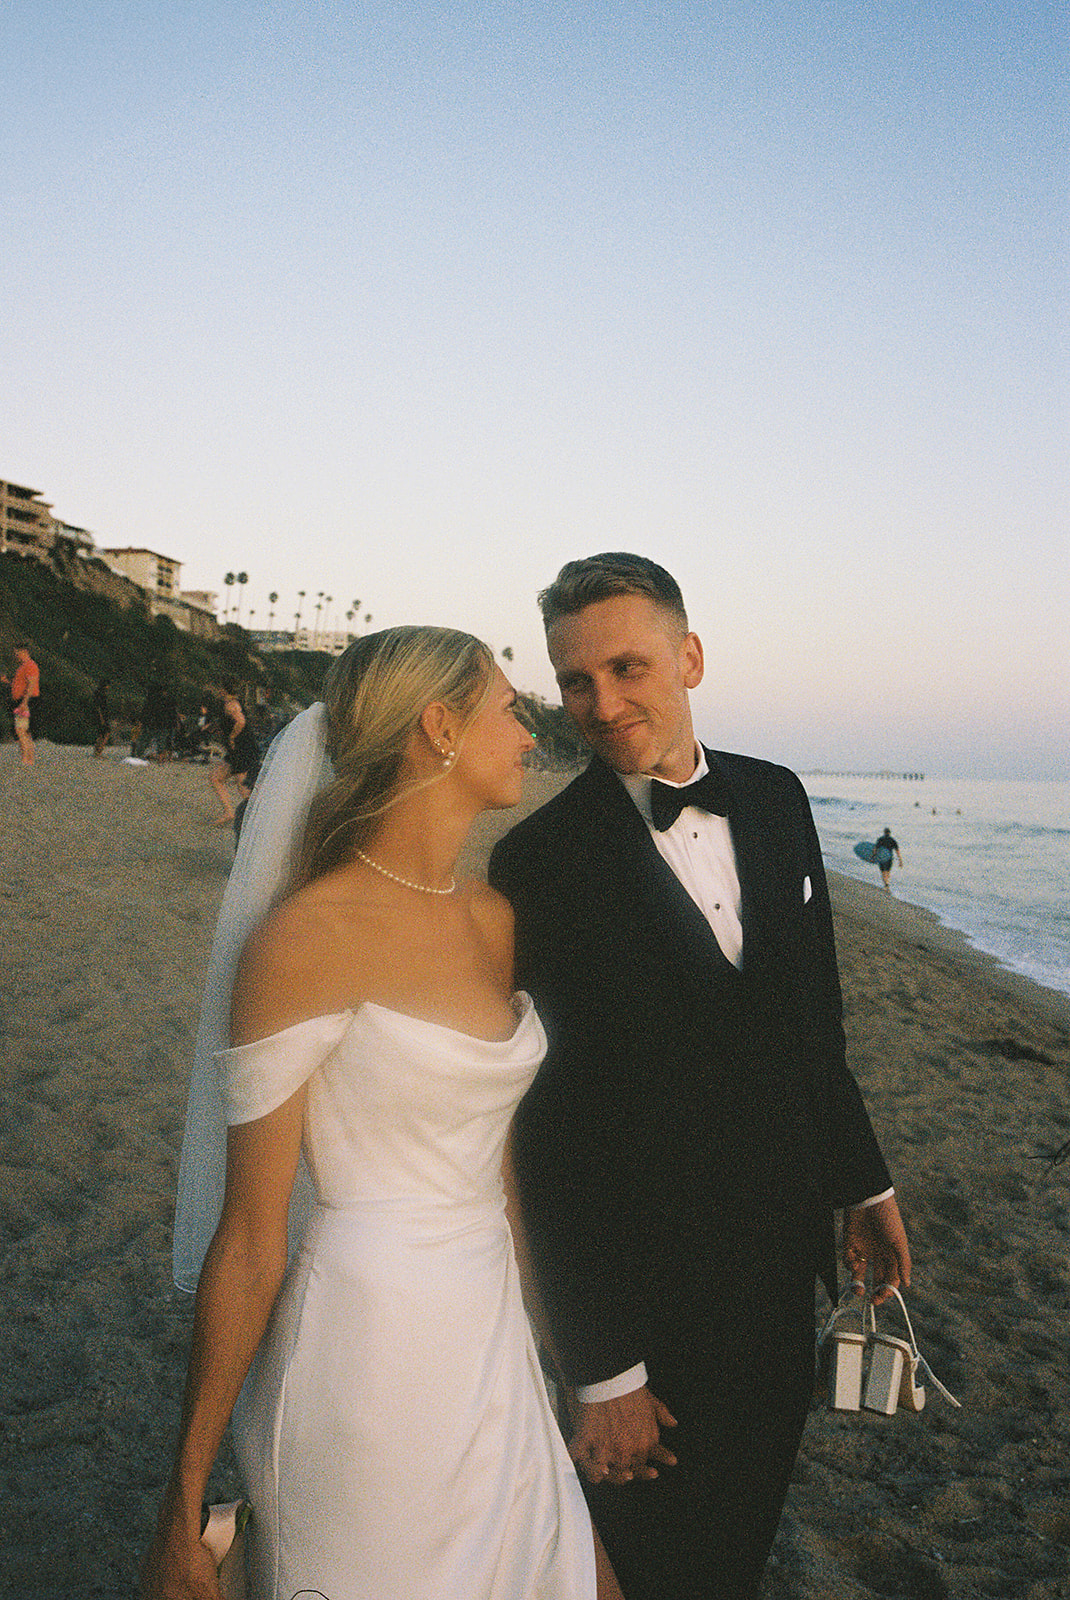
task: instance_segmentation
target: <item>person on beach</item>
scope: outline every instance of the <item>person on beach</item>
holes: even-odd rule
[[[211,727],[211,720],[207,704],[202,702],[199,707],[192,738],[192,759],[196,761],[202,760],[210,761],[209,746]]]
[[[102,758],[104,750],[111,740],[111,723],[108,694],[109,679],[101,678],[90,700],[95,731],[94,758]]]
[[[898,843],[887,826],[874,845],[874,859],[879,868],[884,888],[890,890],[893,859],[897,860],[900,869],[902,870],[903,864]]]
[[[516,1119],[513,1162],[554,1351],[570,1389],[571,1453],[585,1475],[593,1517],[627,1600],[753,1600],[773,1540],[814,1385],[814,1271],[837,1297],[833,1208],[844,1208],[844,1256],[860,1294],[869,1265],[877,1304],[910,1279],[910,1253],[887,1171],[846,1059],[831,914],[821,854],[803,785],[785,769],[697,744],[688,694],[703,678],[703,652],[674,579],[650,559],[610,553],[567,564],[539,600],[562,702],[595,753],[582,775],[495,846],[489,879],[513,904],[518,976],[546,1023],[550,1052]]]
[[[131,755],[138,760],[147,760],[149,753],[158,750],[163,736],[163,706],[164,686],[154,667],[142,703],[137,724],[132,731],[131,742]]]
[[[234,683],[224,683],[221,694],[221,725],[225,752],[223,760],[210,768],[208,780],[223,804],[223,816],[214,820],[218,827],[236,823],[236,809],[229,794],[229,783],[234,782],[242,801],[249,800],[259,769],[260,755],[254,731],[247,720]]]
[[[28,643],[20,642],[14,648],[16,668],[12,678],[0,677],[0,681],[9,687],[14,730],[20,748],[21,764],[28,767],[35,764],[35,747],[31,731],[31,701],[39,697],[40,689],[39,668],[31,656]]]
[[[156,758],[158,762],[169,762],[174,758],[175,746],[179,728],[179,714],[177,701],[173,688],[165,685],[160,696],[159,709],[159,725],[156,742]]]
[[[199,1042],[183,1156],[175,1245],[176,1281],[189,1282],[218,1196],[211,1095],[227,1121],[225,1198],[200,1276],[178,1455],[142,1578],[144,1600],[218,1596],[199,1521],[208,1473],[232,1409],[234,1442],[253,1513],[248,1534],[254,1600],[290,1600],[297,1593],[366,1600],[620,1600],[550,1406],[521,1294],[525,1247],[510,1198],[509,1129],[514,1109],[541,1062],[546,1039],[529,997],[513,992],[511,911],[484,883],[455,880],[455,861],[476,815],[516,804],[532,739],[515,716],[516,696],[482,643],[450,629],[398,628],[358,639],[329,671],[323,703],[298,716],[269,753],[220,915]],[[287,1211],[302,1151],[315,1193],[299,1253],[287,1268]],[[231,993],[235,943],[292,865],[290,888],[244,942]],[[230,994],[227,1047],[210,1056]]]

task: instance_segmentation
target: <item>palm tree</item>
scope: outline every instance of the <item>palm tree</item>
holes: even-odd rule
[[[241,609],[244,587],[248,581],[248,574],[243,571],[238,573],[237,578],[237,582],[239,586],[239,594],[237,606],[237,615],[238,625],[240,626]]]
[[[316,632],[314,642],[314,648],[319,647],[321,641],[320,637],[321,633],[321,620],[322,604],[324,591],[317,591],[317,603],[315,607],[317,616],[316,627]]]
[[[268,597],[271,608],[269,612],[269,629],[273,627],[274,613],[274,608],[279,598],[277,592],[272,591]]]
[[[227,572],[224,578],[224,582],[228,590],[227,603],[224,610],[224,621],[229,614],[230,604],[230,597],[229,592],[236,580],[234,572]]]
[[[507,646],[502,649],[502,658],[511,663],[514,658],[514,653],[512,647]]]
[[[298,597],[299,603],[295,617],[295,635],[298,630],[299,632],[301,613],[301,605],[306,595],[306,591],[298,591]]]

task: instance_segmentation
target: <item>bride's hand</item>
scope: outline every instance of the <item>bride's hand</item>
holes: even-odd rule
[[[158,1531],[149,1550],[142,1568],[139,1590],[140,1600],[222,1600],[215,1563],[210,1552],[199,1538],[191,1545],[188,1538],[177,1530]]]

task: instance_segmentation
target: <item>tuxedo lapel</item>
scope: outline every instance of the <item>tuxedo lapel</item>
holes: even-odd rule
[[[585,803],[599,820],[604,861],[598,867],[606,872],[620,914],[646,932],[641,945],[648,959],[652,944],[667,936],[681,970],[700,968],[706,959],[729,965],[704,914],[657,849],[648,826],[617,774],[597,757],[577,782],[585,787]]]
[[[743,967],[753,975],[768,948],[771,931],[784,908],[783,898],[788,886],[783,874],[783,863],[775,847],[777,824],[759,809],[755,796],[740,774],[718,752],[704,748],[708,764],[722,775],[730,796],[728,814],[741,897],[741,918],[743,930]]]

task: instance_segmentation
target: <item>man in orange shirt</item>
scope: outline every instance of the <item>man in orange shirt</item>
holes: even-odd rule
[[[35,751],[30,729],[30,700],[39,696],[39,668],[32,658],[27,644],[18,644],[14,651],[17,666],[14,676],[10,681],[10,689],[15,733],[20,746],[23,766],[34,765]],[[9,683],[5,676],[1,681]]]

